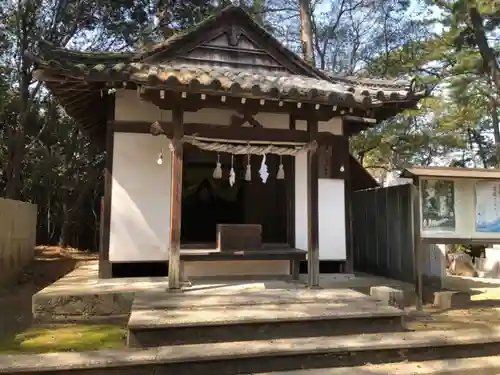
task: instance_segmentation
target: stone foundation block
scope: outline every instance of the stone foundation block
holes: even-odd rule
[[[441,309],[464,308],[468,307],[471,300],[470,294],[464,292],[454,291],[440,291],[434,293],[434,306]]]
[[[386,286],[374,286],[370,288],[370,296],[371,296],[381,301],[386,303],[391,306],[400,307],[400,308],[404,306],[404,292],[401,290]]]

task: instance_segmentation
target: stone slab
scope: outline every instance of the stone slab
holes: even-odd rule
[[[374,300],[362,293],[349,289],[324,289],[312,290],[308,289],[290,290],[285,289],[257,290],[250,289],[246,290],[236,291],[232,294],[219,294],[208,291],[203,294],[190,293],[189,290],[181,294],[169,294],[164,291],[160,292],[148,292],[136,293],[133,306],[134,309],[162,309],[187,308],[217,306],[232,306],[237,305],[241,306],[254,305],[270,304],[274,305],[296,303],[346,303],[356,301],[374,302]]]
[[[393,363],[377,365],[368,365],[356,367],[349,367],[348,375],[446,375],[468,375],[475,372],[482,375],[498,375],[500,372],[500,356],[483,357],[462,359],[449,359],[417,362],[401,363]],[[252,375],[346,375],[346,368],[329,368],[327,369],[316,369],[266,373],[254,374]]]
[[[391,306],[399,307],[403,307],[405,299],[404,293],[402,290],[386,286],[372,286],[370,289],[370,296]]]
[[[34,318],[38,321],[48,322],[63,317],[69,318],[74,317],[90,317],[92,316],[99,317],[129,315],[134,297],[134,293],[102,293],[100,294],[89,294],[48,296],[40,295],[33,298],[32,312]]]
[[[339,303],[299,303],[279,304],[239,305],[192,307],[173,309],[132,309],[128,325],[129,329],[163,328],[224,325],[282,322],[292,322],[314,320],[352,319],[363,318],[396,317],[405,315],[402,310],[379,303],[375,301],[352,300]]]
[[[466,292],[452,291],[440,291],[434,293],[434,301],[433,305],[441,309],[463,308],[467,308],[470,304],[471,298],[470,294]]]
[[[454,331],[429,331],[356,335],[332,337],[319,337],[216,343],[191,345],[181,345],[139,350],[113,350],[77,353],[72,352],[43,354],[11,355],[0,356],[0,374],[11,374],[25,372],[45,372],[81,369],[100,369],[171,363],[197,362],[261,357],[354,352],[381,350],[422,348],[494,343],[500,343],[500,328],[493,328],[486,330],[470,329]],[[369,374],[412,374],[403,372],[388,372],[377,372]],[[491,357],[491,363],[500,363],[498,357]],[[356,374],[349,369],[349,374]],[[337,371],[332,368],[327,371]],[[481,375],[487,374],[481,370]],[[328,374],[342,374],[329,372]],[[341,369],[345,374],[345,369]]]

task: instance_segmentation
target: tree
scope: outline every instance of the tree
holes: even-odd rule
[[[300,18],[300,26],[301,42],[302,50],[304,55],[304,59],[311,65],[315,65],[314,50],[313,39],[313,35],[312,16],[311,9],[310,0],[299,0]]]

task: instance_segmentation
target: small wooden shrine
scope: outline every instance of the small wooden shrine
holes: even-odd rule
[[[413,108],[426,92],[418,92],[411,82],[362,79],[332,76],[311,66],[280,43],[239,7],[229,6],[185,33],[176,35],[146,51],[131,53],[84,53],[62,49],[43,43],[37,53],[26,55],[36,66],[36,78],[44,82],[82,129],[107,150],[102,224],[101,277],[112,277],[116,267],[167,262],[170,288],[180,288],[182,278],[231,275],[248,276],[298,276],[300,262],[308,258],[310,285],[318,285],[320,261],[334,263],[340,272],[352,272],[350,191],[377,186],[375,180],[349,155],[349,137],[408,108]]]

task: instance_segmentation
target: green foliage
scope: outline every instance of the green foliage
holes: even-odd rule
[[[0,163],[1,167],[0,188],[7,197],[32,201],[38,205],[39,215],[38,242],[68,244],[78,247],[97,249],[98,245],[100,199],[103,194],[103,177],[104,155],[77,127],[46,89],[34,81],[32,68],[23,57],[26,51],[36,51],[40,40],[47,41],[59,46],[90,51],[114,51],[131,50],[160,41],[176,32],[184,30],[199,22],[227,2],[222,2],[216,6],[211,1],[196,0],[182,1],[119,0],[89,1],[85,0],[31,0],[0,3],[0,69]]]
[[[483,0],[429,0],[425,3],[417,0],[318,0],[312,2],[315,52],[318,66],[330,72],[386,78],[416,79],[417,83],[434,86],[434,96],[423,101],[417,109],[407,111],[352,138],[351,152],[367,167],[379,175],[411,165],[446,164],[460,166],[497,166],[500,137],[498,126],[498,96],[500,92],[500,75],[494,78],[491,61],[487,60],[478,39],[483,31],[489,47],[497,56],[500,3]],[[103,190],[102,172],[104,156],[76,126],[45,88],[34,82],[32,69],[23,58],[25,50],[36,50],[41,39],[65,47],[89,51],[121,51],[147,47],[179,32],[185,32],[230,1],[179,0],[32,0],[24,1],[0,2],[0,162],[1,169],[0,187],[8,196],[36,202],[39,208],[40,241],[68,243],[74,246],[97,248],[99,205]],[[244,5],[257,21],[294,50],[300,50],[297,1],[289,0],[245,0]],[[483,22],[480,29],[471,21],[471,7],[477,10]]]

